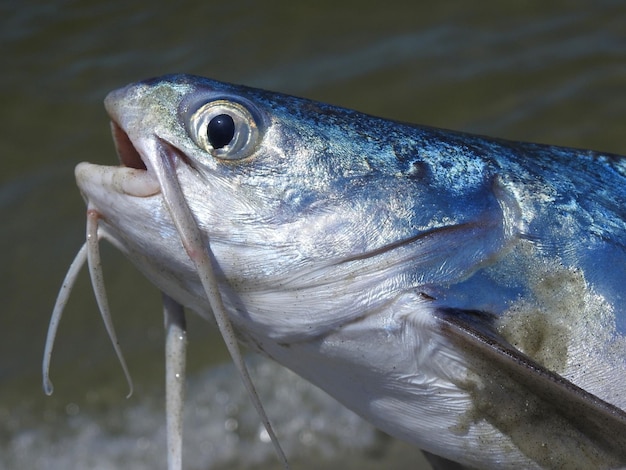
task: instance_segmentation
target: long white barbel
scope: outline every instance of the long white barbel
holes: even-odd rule
[[[186,355],[187,338],[184,308],[169,296],[163,293],[163,309],[164,313],[166,370],[165,378],[166,392],[166,417],[167,453],[168,469],[182,469],[182,438],[185,383]]]
[[[166,142],[155,141],[154,154],[160,156],[160,165],[155,165],[154,169],[167,207],[181,239],[184,248],[195,266],[216,321],[219,330],[253,404],[256,409],[273,444],[278,457],[285,469],[289,470],[289,464],[261,402],[242,355],[231,323],[225,309],[210,256],[210,240],[204,241],[197,223],[186,202],[177,177],[175,157],[172,150]]]
[[[80,270],[87,260],[87,243],[85,242],[81,247],[70,265],[56,299],[51,318],[49,323],[42,364],[43,386],[44,391],[47,395],[51,395],[54,389],[53,385],[49,377],[50,363],[55,340],[61,318],[66,305]]]
[[[133,394],[133,383],[116,335],[112,321],[105,288],[99,249],[98,223],[99,215],[89,202],[87,212],[86,235],[86,242],[82,246],[71,264],[65,277],[58,295],[49,324],[42,366],[44,391],[48,395],[53,394],[53,385],[49,377],[50,362],[59,323],[79,272],[83,265],[87,262],[94,294],[107,332],[124,373],[129,389],[128,398]]]

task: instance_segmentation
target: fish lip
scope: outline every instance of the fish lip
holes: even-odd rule
[[[75,169],[75,175],[77,183],[81,191],[89,201],[92,194],[107,192],[135,197],[144,198],[156,195],[160,193],[161,189],[155,177],[146,170],[125,167],[123,166],[111,166],[99,165],[86,162],[80,162]]]

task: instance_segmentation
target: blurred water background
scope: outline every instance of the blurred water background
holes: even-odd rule
[[[53,360],[54,396],[47,397],[42,393],[40,367],[48,318],[63,275],[84,237],[84,205],[73,181],[73,167],[80,161],[115,163],[115,155],[102,102],[106,92],[133,81],[170,72],[184,72],[300,95],[395,119],[508,138],[626,153],[626,2],[605,0],[593,2],[484,1],[480,2],[307,2],[197,1],[161,2],[4,0],[0,5],[2,68],[0,75],[0,322],[0,468],[63,469],[165,468],[162,313],[159,294],[113,249],[103,249],[104,266],[117,332],[136,384],[135,395],[126,401],[126,385],[98,315],[86,274],[81,277],[63,319]],[[422,468],[420,453],[411,446],[386,438],[319,391],[266,360],[250,358],[263,401],[295,468],[388,469]],[[185,437],[185,465],[191,469],[277,468],[277,462],[215,330],[197,318],[190,318],[189,385]]]

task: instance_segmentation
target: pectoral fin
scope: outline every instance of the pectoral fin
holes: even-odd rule
[[[507,436],[519,450],[543,468],[613,468],[626,466],[626,412],[588,392],[556,373],[549,370],[508,343],[493,327],[494,317],[484,312],[453,309],[438,309],[436,313],[443,333],[467,358],[471,373],[457,386],[468,391],[473,400],[473,408],[465,418],[466,427],[484,419]]]

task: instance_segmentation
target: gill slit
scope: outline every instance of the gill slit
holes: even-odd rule
[[[289,464],[258,395],[239,347],[232,324],[229,319],[219,290],[217,278],[212,263],[210,247],[210,240],[204,241],[197,223],[185,199],[179,183],[175,167],[175,156],[167,143],[161,141],[154,143],[158,148],[156,154],[160,155],[163,165],[155,165],[156,174],[162,191],[164,200],[179,234],[184,248],[195,267],[214,315],[218,328],[223,338],[230,355],[254,406],[270,438],[278,457],[285,469],[289,469]]]

